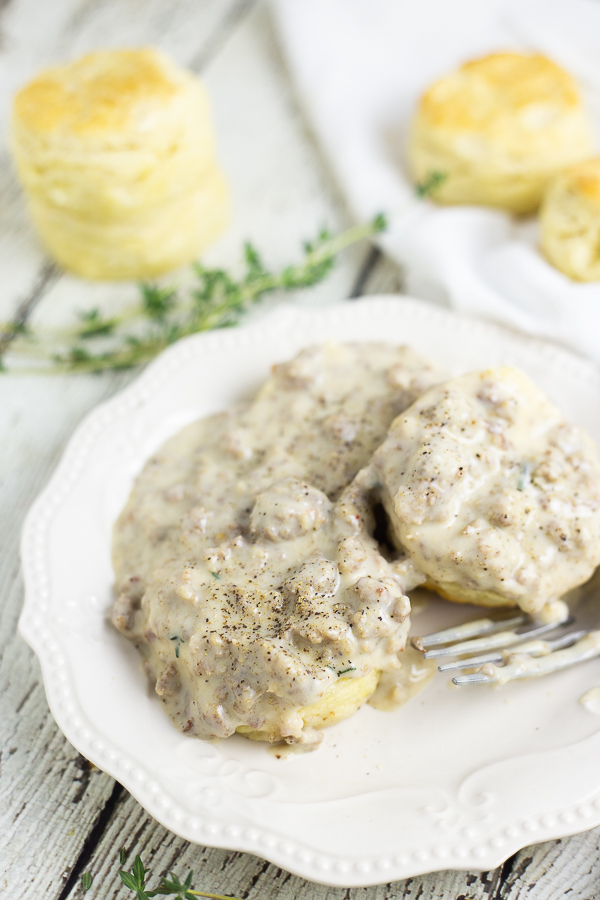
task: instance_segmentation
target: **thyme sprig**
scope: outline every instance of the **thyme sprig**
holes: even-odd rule
[[[169,871],[169,878],[161,878],[159,885],[153,889],[147,889],[146,882],[151,870],[145,867],[140,856],[136,854],[132,869],[129,871],[119,868],[119,875],[123,884],[136,895],[137,900],[149,900],[157,896],[173,896],[178,900],[193,900],[197,897],[209,898],[209,900],[239,900],[234,897],[195,890],[192,886],[193,870],[189,871],[185,881],[181,882],[173,872]],[[93,876],[86,872],[81,877],[81,886],[85,893],[91,888]],[[120,852],[120,865],[124,866],[128,853],[123,848]]]
[[[207,268],[198,263],[193,266],[195,281],[183,296],[177,288],[151,284],[140,284],[140,300],[111,316],[104,316],[98,307],[80,313],[74,326],[61,330],[33,331],[10,323],[0,328],[0,332],[10,336],[10,351],[38,363],[37,372],[96,372],[107,369],[123,369],[146,363],[175,341],[190,334],[235,325],[249,308],[257,304],[266,294],[278,291],[288,292],[312,286],[320,282],[331,272],[338,254],[346,248],[385,229],[387,220],[380,213],[371,222],[351,228],[334,237],[323,228],[314,241],[304,243],[304,257],[299,263],[288,266],[278,272],[269,272],[255,247],[247,242],[244,247],[244,272],[239,279],[220,268]],[[0,369],[5,370],[0,356]]]

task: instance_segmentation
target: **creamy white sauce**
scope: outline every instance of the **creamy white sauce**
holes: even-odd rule
[[[242,725],[269,735],[269,739],[314,746],[320,733],[306,727],[298,710],[319,701],[342,677],[361,678],[374,670],[394,676],[401,668],[410,608],[402,575],[383,556],[374,534],[373,497],[352,479],[384,438],[391,421],[428,387],[440,379],[440,374],[410,350],[386,345],[327,345],[302,352],[296,359],[278,367],[253,403],[195,423],[167,443],[145,466],[115,527],[113,555],[118,596],[113,611],[114,624],[138,645],[155,688],[179,728],[203,738],[227,737]],[[405,688],[393,677],[385,681],[396,701],[425,677],[410,664]]]
[[[431,681],[437,672],[437,661],[424,659],[422,654],[410,646],[407,646],[402,655],[402,668],[392,672],[382,674],[376,690],[369,700],[369,704],[380,710],[389,711],[399,708],[422,691]]]
[[[513,652],[505,653],[506,665],[498,666],[489,663],[481,667],[480,671],[491,679],[490,683],[501,685],[517,679],[541,676],[569,667],[577,663],[586,661],[600,655],[600,631],[592,631],[568,648],[551,652],[551,647],[544,641],[533,641],[520,646]]]
[[[579,703],[590,712],[596,715],[600,715],[600,687],[596,687],[589,690],[582,695],[579,700]]]
[[[536,622],[542,625],[556,624],[565,621],[569,616],[569,606],[562,600],[555,600],[546,604],[540,611],[536,613],[535,618]]]

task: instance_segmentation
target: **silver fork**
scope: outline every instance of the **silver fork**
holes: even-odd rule
[[[471,673],[453,677],[452,682],[457,685],[484,683],[504,684],[509,681],[548,674],[600,655],[600,630],[584,630],[568,631],[550,639],[546,638],[554,631],[567,629],[575,623],[572,615],[548,624],[539,624],[528,614],[510,611],[489,616],[419,637],[413,637],[410,642],[414,648],[423,652],[424,658],[460,657],[437,667],[441,671],[475,669]]]

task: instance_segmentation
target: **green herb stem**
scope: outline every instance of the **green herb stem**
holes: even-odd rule
[[[239,900],[239,898],[236,898],[229,895],[219,895],[211,893],[200,891],[192,890],[188,890],[187,893],[195,896],[199,896],[207,898],[211,898],[211,900]]]
[[[68,372],[93,373],[108,369],[122,369],[146,363],[176,340],[191,334],[236,324],[243,313],[266,294],[277,290],[292,291],[315,285],[329,274],[339,253],[357,242],[383,231],[388,226],[382,213],[370,222],[353,227],[334,237],[322,229],[315,241],[304,243],[304,260],[275,273],[267,272],[255,247],[245,244],[246,274],[237,281],[222,269],[207,269],[199,264],[193,266],[196,280],[182,299],[175,288],[148,284],[140,285],[141,301],[128,306],[106,319],[97,308],[78,314],[79,322],[68,328],[33,331],[12,322],[0,327],[0,331],[12,336],[10,352],[30,360],[47,363],[39,368],[15,366],[12,370],[22,374],[61,373]],[[127,325],[146,323],[146,331],[142,335],[127,333]],[[105,348],[94,352],[93,347],[96,340],[109,341]],[[0,370],[5,370],[0,354]]]
[[[121,868],[118,872],[122,884],[137,896],[137,900],[147,900],[159,896],[171,896],[178,900],[191,900],[195,897],[203,897],[209,900],[240,900],[230,895],[220,895],[210,892],[195,890],[192,885],[193,870],[189,871],[185,881],[181,881],[173,872],[169,872],[169,878],[162,877],[157,888],[149,890],[145,885],[151,870],[145,867],[140,856],[136,854],[133,866],[129,872]],[[92,886],[93,876],[86,872],[81,877],[81,887],[85,893]],[[120,865],[123,866],[128,854],[124,847],[120,852],[119,857]]]

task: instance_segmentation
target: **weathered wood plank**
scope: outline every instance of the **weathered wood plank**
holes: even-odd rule
[[[23,896],[31,886],[52,896],[72,858],[77,856],[87,835],[112,790],[112,780],[93,768],[64,740],[49,712],[36,659],[15,631],[22,600],[22,585],[19,573],[18,541],[23,515],[55,465],[71,432],[92,401],[100,401],[126,380],[124,375],[103,379],[0,379],[0,433],[11,438],[0,443],[2,514],[0,529],[0,668],[0,797],[0,884],[14,897]]]
[[[499,900],[514,900],[526,896],[530,900],[555,900],[569,896],[582,900],[596,900],[600,895],[600,827],[562,840],[552,841],[525,848],[514,856],[512,867],[499,893]]]
[[[252,900],[337,900],[451,900],[462,897],[471,900],[491,900],[497,896],[500,872],[484,873],[444,872],[367,888],[332,888],[308,882],[250,854],[200,847],[177,838],[149,817],[130,796],[124,793],[118,802],[114,815],[95,852],[86,865],[86,870],[93,874],[99,896],[111,900],[119,896],[118,860],[120,847],[125,847],[128,852],[127,866],[131,867],[135,854],[139,853],[155,877],[148,886],[156,886],[159,878],[172,869],[180,877],[185,877],[190,868],[194,870],[194,885],[196,889]],[[75,885],[68,898],[80,897],[79,888]]]
[[[239,256],[243,241],[249,238],[264,250],[267,264],[279,267],[298,258],[303,240],[312,238],[323,224],[334,231],[350,224],[345,207],[325,167],[319,150],[307,129],[287,78],[265,6],[258,3],[240,28],[236,30],[215,60],[204,71],[203,76],[212,98],[222,165],[231,183],[234,207],[233,220],[225,235],[206,255],[207,264],[231,265]],[[347,297],[369,249],[363,246],[346,252],[333,274],[325,283],[298,295],[297,299],[304,303],[327,303]]]

